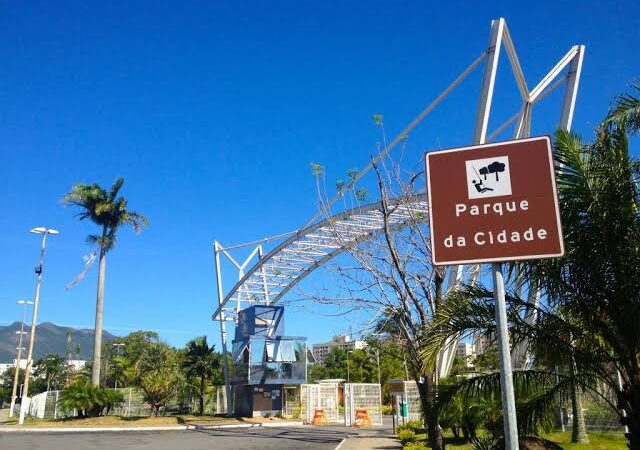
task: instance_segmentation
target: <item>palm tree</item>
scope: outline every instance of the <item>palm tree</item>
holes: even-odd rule
[[[148,226],[148,221],[146,217],[134,211],[127,210],[127,200],[118,194],[124,183],[124,178],[118,177],[108,191],[97,184],[77,184],[63,198],[65,204],[80,207],[78,215],[80,220],[88,219],[100,227],[101,235],[89,235],[87,239],[88,244],[99,246],[99,268],[96,307],[95,330],[92,372],[92,384],[98,387],[100,380],[100,371],[102,340],[102,329],[105,275],[106,265],[106,253],[113,249],[116,243],[117,233],[123,225],[131,225],[137,233],[144,226]]]
[[[192,340],[187,343],[183,361],[182,362],[182,367],[188,377],[193,379],[199,377],[199,415],[203,415],[204,411],[204,400],[207,381],[212,379],[220,367],[220,360],[219,356],[215,351],[215,345],[208,345],[206,336],[201,336]]]
[[[569,389],[567,393],[579,401],[580,387],[598,395],[596,384],[601,383],[617,396],[612,405],[619,415],[621,423],[629,428],[627,437],[630,449],[640,450],[640,325],[640,162],[630,157],[626,132],[640,130],[639,99],[624,94],[599,128],[594,143],[586,144],[579,136],[561,130],[556,135],[555,150],[558,184],[566,251],[564,258],[525,264],[521,268],[530,285],[539,285],[546,295],[541,305],[535,306],[519,298],[514,291],[508,295],[513,340],[528,338],[533,345],[566,357],[567,372],[560,377],[560,383],[545,394],[547,398],[567,389],[557,387],[563,384]],[[428,334],[431,340],[425,351],[425,357],[433,358],[445,336],[473,329],[484,329],[491,333],[492,293],[465,288],[445,302]],[[538,323],[528,325],[518,313],[522,308],[536,308]],[[582,430],[574,430],[577,438]],[[537,366],[548,372],[548,368]]]
[[[62,385],[69,376],[69,369],[63,357],[53,353],[49,353],[43,358],[37,361],[34,367],[34,373],[36,376],[44,378],[46,382],[47,391],[50,391],[52,387],[57,389],[61,383]]]

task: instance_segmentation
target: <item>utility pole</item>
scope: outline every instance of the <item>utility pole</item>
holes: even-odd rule
[[[381,384],[381,380],[380,361],[380,355],[379,348],[376,348],[377,370],[378,368],[378,384],[382,385]]]
[[[37,274],[37,279],[30,335],[30,339],[26,365],[24,387],[21,404],[19,422],[21,426],[24,422],[24,418],[28,401],[24,401],[28,397],[28,393],[30,373],[32,366],[33,348],[35,340],[35,333],[37,322],[37,314],[38,310],[44,260],[46,245],[46,239],[48,234],[57,235],[60,231],[53,229],[49,229],[45,227],[37,227],[30,230],[30,232],[43,235],[42,239],[39,265],[34,269]]]
[[[17,389],[19,380],[19,376],[20,364],[22,355],[23,343],[23,335],[27,333],[24,330],[24,324],[26,317],[26,305],[33,305],[33,302],[24,300],[18,300],[17,303],[22,306],[22,319],[19,334],[19,339],[17,356],[15,370],[13,387],[12,389],[11,404],[9,413],[9,417],[13,417],[14,408],[17,396]]]

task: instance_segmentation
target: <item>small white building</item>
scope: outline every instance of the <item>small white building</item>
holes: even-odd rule
[[[83,369],[86,365],[87,361],[85,360],[67,360],[67,365],[74,371],[79,371]]]
[[[313,346],[313,355],[316,363],[323,364],[326,357],[330,351],[336,348],[347,350],[355,350],[364,349],[367,345],[366,341],[358,340],[352,340],[349,336],[343,335],[333,336],[332,341],[315,344]]]
[[[17,359],[14,359],[13,362],[9,363],[0,363],[0,375],[4,374],[5,372],[11,368],[14,368],[16,365]],[[20,362],[20,368],[24,370],[26,367],[27,363],[26,359],[21,359]]]
[[[14,367],[14,364],[12,363],[0,363],[0,376],[4,374],[9,368]]]
[[[82,369],[86,366],[87,362],[86,360],[67,360],[67,365],[74,371],[78,371]],[[8,370],[15,367],[17,359],[15,359],[10,363],[0,363],[0,375],[2,375]],[[20,359],[20,369],[25,371],[27,364],[27,359]],[[33,373],[36,368],[32,366],[31,373]]]

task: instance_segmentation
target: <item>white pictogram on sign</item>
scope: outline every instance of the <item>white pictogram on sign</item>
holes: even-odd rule
[[[466,167],[466,174],[468,194],[469,199],[473,199],[512,195],[509,162],[508,156],[501,156],[492,158],[478,159],[465,161]]]

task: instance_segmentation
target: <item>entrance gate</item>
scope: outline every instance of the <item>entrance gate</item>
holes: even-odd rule
[[[341,416],[339,408],[339,387],[338,383],[321,383],[319,384],[303,384],[300,391],[301,415],[305,423],[312,423],[315,418],[321,416],[323,419],[323,423],[341,423]]]
[[[380,384],[374,383],[351,383],[344,385],[344,420],[345,426],[361,426],[359,413],[364,412],[370,421],[372,425],[382,425],[381,396],[381,388]]]

